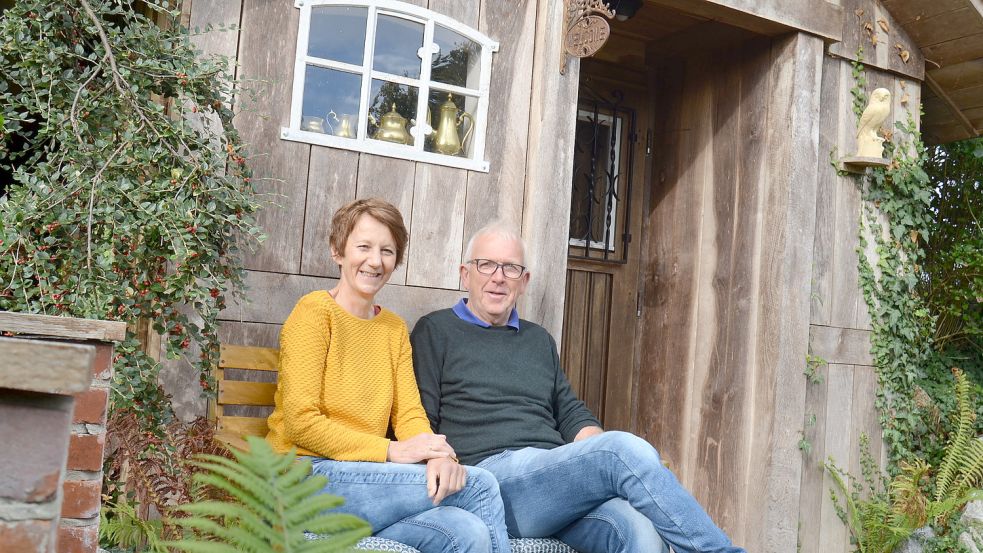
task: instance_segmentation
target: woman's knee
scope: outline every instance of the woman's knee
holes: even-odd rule
[[[500,496],[499,484],[495,476],[487,470],[477,467],[467,466],[467,485],[475,487],[475,491],[484,492],[491,496],[496,497]]]
[[[477,515],[456,507],[438,507],[437,509],[447,511],[441,513],[441,525],[448,536],[449,546],[446,550],[465,553],[470,552],[491,552],[491,540],[489,528]]]
[[[491,553],[491,540],[488,527],[475,515],[465,510],[451,506],[439,506],[400,521],[380,531],[377,536],[404,543],[422,551],[445,553]]]

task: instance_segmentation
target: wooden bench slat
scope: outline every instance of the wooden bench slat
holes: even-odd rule
[[[218,401],[222,406],[231,405],[273,406],[276,387],[276,383],[252,382],[229,380],[220,380],[219,385]]]
[[[253,370],[278,371],[278,349],[270,348],[221,344],[219,367],[224,368],[249,369]]]
[[[231,435],[240,436],[251,435],[265,437],[268,432],[267,420],[266,417],[252,417],[220,416],[218,422],[217,434],[222,435]]]

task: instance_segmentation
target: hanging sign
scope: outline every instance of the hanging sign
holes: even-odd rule
[[[600,14],[610,18],[614,18],[614,13],[603,0],[567,0],[565,30],[560,72],[565,73],[568,55],[579,58],[590,57],[603,47],[610,35],[610,27],[606,19],[596,14]]]
[[[610,35],[610,27],[607,21],[601,17],[595,15],[591,15],[579,20],[572,28],[567,31],[564,47],[567,53],[572,56],[580,58],[593,56],[605,43]]]

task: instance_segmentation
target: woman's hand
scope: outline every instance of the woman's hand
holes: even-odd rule
[[[434,505],[438,506],[443,499],[461,490],[466,483],[467,473],[465,468],[452,458],[440,458],[427,461],[427,492]]]
[[[452,447],[448,444],[444,435],[424,433],[403,441],[391,441],[388,448],[387,461],[398,463],[416,463],[427,460],[436,459],[455,458],[455,453]]]

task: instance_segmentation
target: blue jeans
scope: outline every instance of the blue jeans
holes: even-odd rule
[[[583,553],[596,553],[609,551],[656,552],[665,546],[629,511],[638,512],[677,553],[713,552],[718,553],[744,553],[743,549],[733,546],[728,538],[713,522],[703,509],[661,462],[659,455],[649,443],[629,433],[613,431],[549,450],[530,448],[504,452],[486,459],[477,465],[491,472],[498,480],[505,507],[505,520],[510,534],[522,537],[542,537],[555,535]],[[621,519],[624,545],[612,548],[612,533],[583,531],[581,525],[596,525],[604,517]]]
[[[427,496],[426,481],[426,466],[422,464],[409,464],[337,461],[311,457],[313,473],[326,476],[329,480],[324,492],[344,497],[345,503],[338,511],[355,515],[369,522],[375,535],[412,546],[424,553],[510,553],[504,518],[504,509],[497,482],[488,471],[468,466],[465,488],[443,500],[440,506],[435,507]]]

